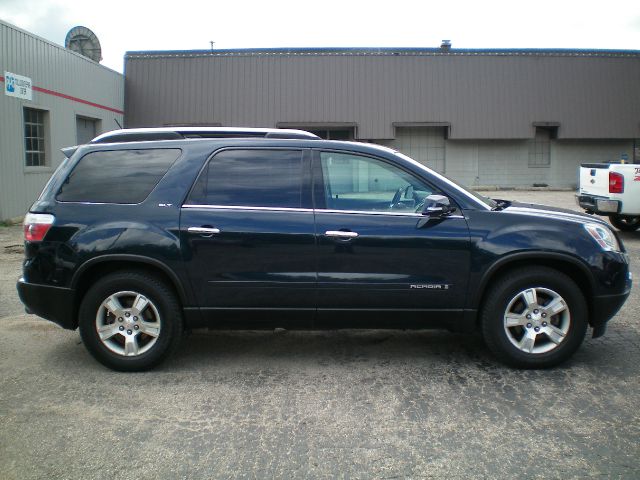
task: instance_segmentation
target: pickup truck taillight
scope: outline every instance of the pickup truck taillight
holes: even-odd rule
[[[24,219],[23,225],[24,227],[24,235],[25,241],[32,242],[41,242],[54,222],[55,217],[49,214],[33,213],[27,213]]]
[[[619,194],[624,193],[624,177],[622,174],[614,172],[609,172],[609,193],[614,193]]]

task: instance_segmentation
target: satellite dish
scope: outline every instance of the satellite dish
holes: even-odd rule
[[[96,62],[100,62],[102,59],[100,42],[95,34],[89,29],[83,26],[75,26],[67,34],[65,40],[65,47]]]

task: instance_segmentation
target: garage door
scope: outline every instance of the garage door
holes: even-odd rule
[[[96,120],[85,117],[78,116],[76,117],[77,135],[77,141],[78,145],[85,144],[91,140],[96,137]]]

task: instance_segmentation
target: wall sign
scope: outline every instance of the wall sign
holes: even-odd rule
[[[5,71],[5,93],[6,95],[28,100],[32,100],[32,82],[30,78],[18,75]]]

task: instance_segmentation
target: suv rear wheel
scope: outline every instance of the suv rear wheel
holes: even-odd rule
[[[79,327],[82,340],[91,354],[104,365],[115,370],[126,371],[137,371],[150,369],[158,364],[176,348],[181,336],[182,328],[182,317],[180,307],[172,290],[152,276],[137,272],[122,272],[109,275],[96,282],[88,291],[82,301],[79,312]]]
[[[500,278],[489,291],[482,312],[482,332],[488,348],[503,362],[519,368],[545,368],[554,366],[566,360],[578,349],[584,338],[587,326],[587,308],[583,295],[573,280],[561,272],[546,267],[532,267],[513,271]]]

